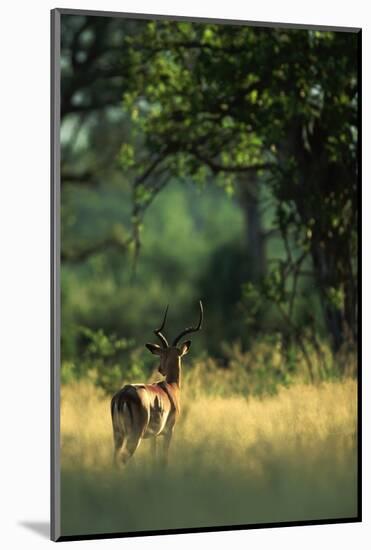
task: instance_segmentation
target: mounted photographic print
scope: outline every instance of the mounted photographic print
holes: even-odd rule
[[[361,521],[360,416],[360,372],[358,351],[358,250],[360,187],[360,77],[361,29],[53,9],[52,15],[52,539],[65,540]]]

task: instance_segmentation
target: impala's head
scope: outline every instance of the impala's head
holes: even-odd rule
[[[202,325],[203,315],[203,308],[201,300],[199,303],[200,311],[199,320],[197,326],[184,329],[173,341],[170,346],[162,331],[165,326],[168,310],[168,306],[167,306],[161,327],[155,330],[154,333],[159,339],[162,345],[147,343],[146,346],[150,352],[160,357],[160,361],[159,372],[166,377],[175,369],[179,369],[181,358],[188,353],[192,342],[188,340],[180,342],[186,335],[200,330]]]

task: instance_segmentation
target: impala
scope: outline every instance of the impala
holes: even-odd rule
[[[200,309],[199,318],[197,326],[184,329],[173,341],[170,346],[163,333],[168,311],[166,307],[162,325],[153,332],[160,339],[161,345],[147,343],[146,347],[151,353],[160,356],[159,372],[164,376],[164,380],[153,384],[136,384],[126,385],[115,394],[111,401],[111,410],[114,444],[114,457],[116,465],[125,464],[135,452],[143,439],[152,438],[153,442],[153,451],[156,456],[156,438],[161,435],[164,441],[163,446],[163,461],[167,464],[169,447],[175,424],[180,413],[181,360],[183,356],[187,354],[190,348],[191,341],[180,342],[186,335],[201,330],[203,318],[203,308],[201,300],[199,304]]]

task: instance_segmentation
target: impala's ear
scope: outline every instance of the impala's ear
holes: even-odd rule
[[[179,352],[180,357],[181,357],[188,353],[189,350],[191,345],[191,341],[189,340],[180,345]]]
[[[149,351],[153,354],[157,355],[161,355],[162,351],[162,349],[159,345],[155,344],[147,343],[145,345]]]

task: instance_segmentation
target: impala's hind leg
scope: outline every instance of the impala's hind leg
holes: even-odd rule
[[[120,465],[125,465],[132,456],[139,446],[148,425],[149,418],[146,409],[136,402],[134,406],[131,402],[125,403],[123,411],[124,431],[123,441],[116,454],[116,460]]]
[[[119,461],[119,453],[124,441],[124,435],[117,432],[114,432],[114,445],[113,462],[115,466],[117,466]]]
[[[122,466],[126,465],[130,458],[131,458],[138,447],[140,445],[141,439],[140,435],[136,434],[136,435],[131,434],[127,437],[125,437],[123,443],[121,447],[118,451],[116,455],[116,463],[118,466]]]
[[[111,399],[111,413],[113,433],[113,441],[114,445],[113,460],[114,465],[117,465],[118,453],[122,446],[124,441],[124,437],[123,424],[121,421],[119,411],[119,395],[117,394]]]
[[[163,467],[168,465],[169,457],[169,449],[173,433],[173,429],[172,429],[164,435],[163,448],[162,459],[162,463]]]

